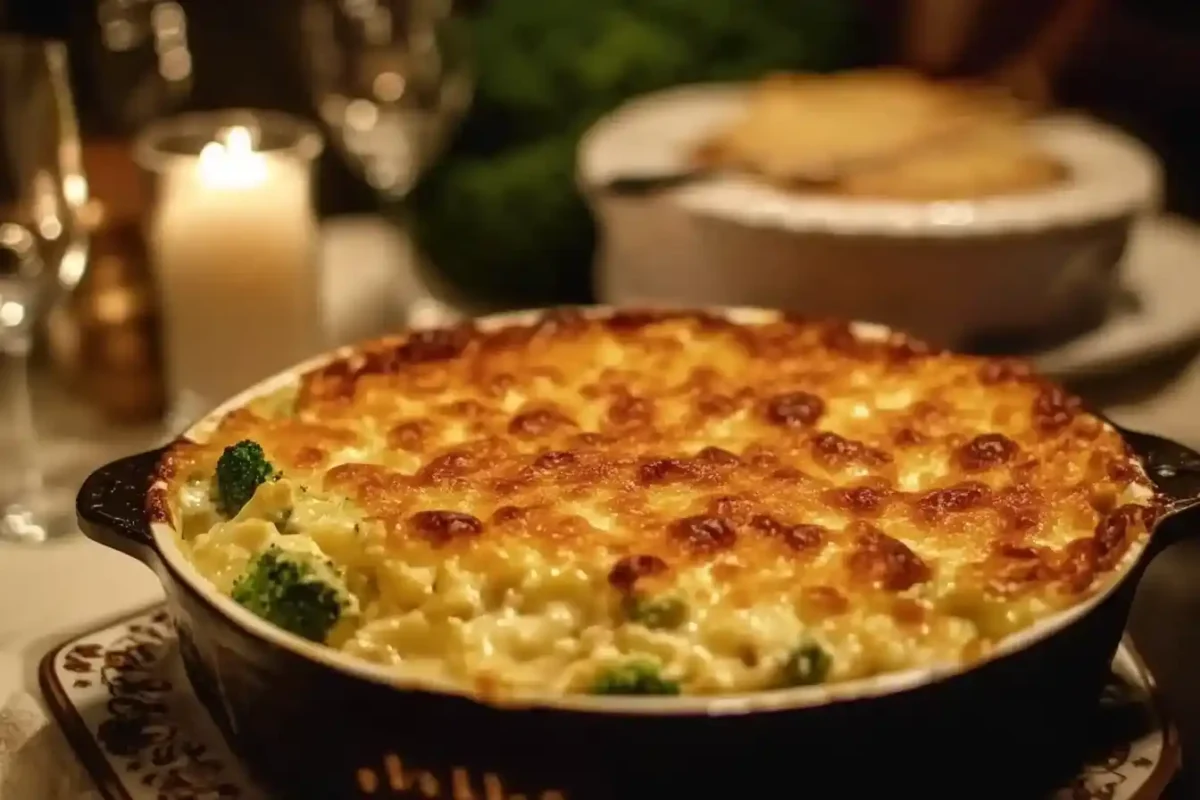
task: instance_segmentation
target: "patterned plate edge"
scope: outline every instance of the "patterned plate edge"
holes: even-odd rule
[[[41,659],[38,669],[38,683],[48,709],[105,800],[134,800],[109,760],[101,750],[59,679],[55,665],[58,655],[82,639],[126,625],[137,619],[154,614],[167,608],[162,602],[155,602],[100,628],[77,634],[54,647]],[[1130,800],[1159,800],[1181,768],[1182,756],[1178,730],[1166,712],[1156,681],[1128,635],[1121,640],[1121,646],[1137,675],[1147,688],[1151,706],[1163,737],[1161,755],[1154,768]]]
[[[1141,787],[1130,800],[1158,800],[1167,790],[1171,782],[1179,773],[1182,763],[1182,748],[1177,728],[1167,712],[1157,682],[1135,646],[1130,636],[1127,634],[1122,638],[1121,645],[1141,680],[1147,688],[1151,706],[1159,724],[1163,738],[1161,754],[1159,760]]]
[[[134,800],[125,787],[124,783],[98,745],[60,681],[55,668],[56,659],[61,652],[84,638],[125,625],[136,619],[151,615],[165,609],[165,604],[156,601],[102,627],[77,634],[53,648],[41,659],[38,669],[38,683],[47,706],[73,750],[95,782],[98,790],[105,800]]]

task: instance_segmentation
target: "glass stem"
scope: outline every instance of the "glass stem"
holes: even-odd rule
[[[9,487],[2,505],[8,507],[19,506],[31,510],[36,508],[44,487],[44,479],[39,456],[37,435],[34,426],[32,401],[29,380],[29,365],[32,346],[31,335],[23,331],[12,331],[2,334],[0,341],[0,416],[3,420],[0,436],[7,475],[3,481]]]

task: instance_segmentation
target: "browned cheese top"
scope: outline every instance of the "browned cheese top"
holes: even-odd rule
[[[208,478],[224,446],[245,439],[257,440],[286,480],[354,518],[356,544],[319,531],[328,516],[314,515],[306,535],[340,568],[352,571],[364,616],[335,646],[394,665],[454,657],[459,678],[552,684],[553,676],[634,655],[654,658],[692,691],[726,691],[773,686],[765,662],[782,659],[790,641],[815,640],[833,656],[832,678],[848,678],[941,660],[983,656],[1001,637],[1078,601],[1105,584],[1142,547],[1159,506],[1148,481],[1117,433],[1062,389],[1034,375],[1026,363],[939,352],[913,340],[839,324],[780,318],[755,325],[697,313],[622,313],[602,319],[558,310],[529,323],[484,332],[469,325],[380,341],[304,376],[298,386],[228,414],[205,444],[176,444],[162,465],[175,515],[189,483]],[[672,634],[683,655],[620,634],[623,598],[683,596],[693,612]],[[605,641],[556,660],[544,651],[518,657],[502,621],[550,613],[561,600],[572,611],[554,635],[582,640],[600,626]],[[417,566],[449,572],[476,591],[457,611],[432,604],[439,578],[413,596],[388,586]],[[378,633],[380,623],[419,612],[439,645],[413,645]],[[493,627],[475,636],[461,626],[438,633],[438,620],[486,618]],[[510,654],[500,666],[484,657],[496,649]],[[562,688],[578,688],[586,678],[575,675]],[[719,666],[723,653],[742,666]]]

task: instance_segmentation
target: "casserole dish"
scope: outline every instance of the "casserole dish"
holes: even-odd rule
[[[717,173],[674,189],[631,196],[606,189],[615,178],[678,173],[702,139],[741,114],[751,90],[741,83],[681,86],[635,99],[599,121],[582,137],[577,154],[577,182],[598,223],[599,239],[593,275],[597,301],[617,305],[738,305],[780,307],[804,315],[869,320],[894,327],[943,346],[970,350],[997,342],[1040,343],[1074,335],[1102,320],[1119,283],[1119,263],[1135,219],[1156,205],[1160,191],[1159,163],[1147,148],[1111,127],[1085,117],[1061,115],[1032,120],[1026,126],[1031,139],[1065,165],[1069,177],[1055,185],[1007,195],[940,201],[862,197],[779,188],[755,177]]]
[[[862,792],[919,790],[928,796],[1001,796],[1010,791],[1033,791],[1058,768],[1071,769],[1070,744],[1087,724],[1120,637],[1138,577],[1153,554],[1186,529],[1184,513],[1200,499],[1200,456],[1148,434],[1123,433],[1164,502],[1152,534],[1135,546],[1102,589],[1000,641],[996,648],[972,663],[934,664],[820,686],[754,692],[672,697],[608,697],[540,693],[501,695],[404,676],[293,636],[259,619],[215,589],[183,554],[165,491],[162,450],[125,458],[93,473],[81,488],[76,509],[85,534],[148,563],[162,581],[179,635],[183,660],[198,694],[235,749],[266,784],[288,797],[361,797],[530,798],[753,797],[808,793],[852,797]],[[454,360],[461,351],[444,346],[456,332],[420,332],[386,343],[342,350],[300,365],[234,398],[185,433],[183,438],[203,442],[228,415],[306,376],[321,375],[337,384],[356,368],[403,370],[418,348],[432,361]],[[483,318],[470,329],[508,342],[520,358],[527,331],[573,319],[634,335],[663,316],[595,308],[571,316],[528,314]],[[895,346],[894,356],[924,358],[917,344],[876,326],[836,326],[843,346]],[[713,326],[797,325],[776,311],[727,309],[682,317]],[[1045,759],[1009,764],[1006,746],[1017,738]]]

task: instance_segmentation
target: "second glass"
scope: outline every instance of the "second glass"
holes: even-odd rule
[[[74,530],[72,498],[75,489],[50,482],[43,471],[30,394],[28,368],[35,334],[57,290],[77,280],[86,261],[86,243],[77,224],[78,210],[87,200],[88,188],[82,172],[78,131],[69,84],[66,46],[60,42],[0,35],[0,454],[0,539],[37,543]]]
[[[474,86],[463,22],[454,16],[452,0],[373,0],[364,3],[347,0],[307,0],[302,7],[305,60],[315,105],[333,140],[354,168],[385,202],[403,199],[438,155],[469,106]]]

